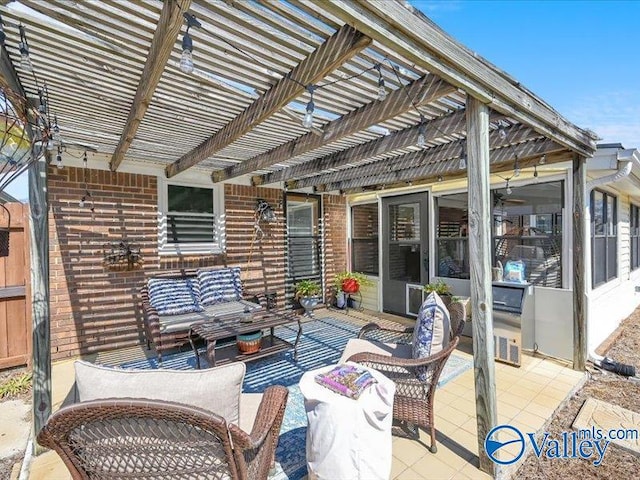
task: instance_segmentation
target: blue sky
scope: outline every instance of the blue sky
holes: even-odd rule
[[[511,75],[578,126],[591,129],[602,138],[601,143],[621,143],[627,148],[640,148],[640,41],[637,30],[637,23],[640,16],[640,1],[535,1],[411,0],[412,4],[421,10],[451,36]]]

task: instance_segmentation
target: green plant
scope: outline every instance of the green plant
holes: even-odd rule
[[[336,287],[338,291],[343,291],[345,282],[355,282],[358,291],[362,286],[366,286],[374,284],[368,278],[365,274],[357,272],[351,272],[345,271],[337,274],[334,281]]]
[[[0,399],[13,397],[29,391],[31,387],[32,379],[32,372],[26,372],[21,374],[10,377],[0,383]]]
[[[314,296],[320,294],[322,290],[319,284],[311,280],[301,280],[295,284],[296,298],[309,297]]]
[[[422,288],[426,293],[430,293],[435,292],[439,295],[451,295],[451,287],[442,280],[437,280],[426,285]]]

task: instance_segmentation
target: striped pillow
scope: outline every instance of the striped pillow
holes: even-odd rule
[[[240,267],[234,267],[232,268],[221,268],[209,270],[198,270],[197,275],[200,284],[201,294],[201,304],[206,306],[229,301],[241,300],[242,296],[242,286],[240,278]]]
[[[203,307],[200,303],[200,286],[196,278],[180,279],[151,278],[148,282],[148,288],[151,305],[155,308],[159,315],[175,315],[203,311]]]

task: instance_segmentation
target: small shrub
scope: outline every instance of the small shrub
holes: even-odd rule
[[[32,372],[25,372],[19,375],[15,375],[5,380],[0,383],[0,399],[15,397],[27,392],[30,391],[32,382]]]

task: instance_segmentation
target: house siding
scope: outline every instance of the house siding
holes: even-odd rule
[[[160,255],[158,251],[158,185],[156,176],[69,167],[60,170],[49,167],[49,201],[51,328],[52,359],[59,359],[138,344],[143,340],[143,320],[139,298],[139,290],[149,276],[167,271],[224,265],[241,267],[246,288],[250,291],[276,291],[280,304],[284,298],[285,255],[284,240],[285,233],[281,190],[275,189],[226,184],[224,188],[225,206],[226,254],[182,256],[176,255]],[[331,272],[345,264],[344,198],[327,194],[325,215],[328,237],[337,250],[330,255]],[[143,263],[141,269],[129,271],[109,271],[103,264],[104,244],[125,240],[142,251]],[[254,227],[254,211],[257,197],[267,200],[275,209],[277,220],[274,224],[261,225],[265,235],[259,240]],[[85,184],[94,201],[95,214],[92,220],[89,204],[80,209],[79,202],[85,192]]]

